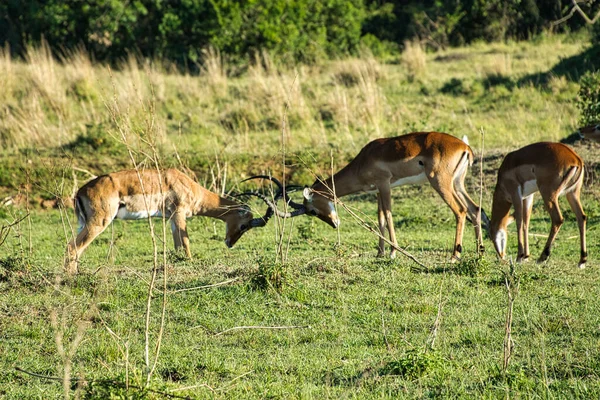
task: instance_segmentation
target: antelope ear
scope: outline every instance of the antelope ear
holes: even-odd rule
[[[305,187],[303,191],[303,195],[306,200],[308,201],[312,201],[313,196],[313,192],[311,188],[307,187]]]

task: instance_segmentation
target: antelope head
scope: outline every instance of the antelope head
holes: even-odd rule
[[[582,138],[590,139],[597,142],[600,142],[600,124],[594,124],[596,125],[592,125],[580,128],[578,132],[581,138],[584,139]]]

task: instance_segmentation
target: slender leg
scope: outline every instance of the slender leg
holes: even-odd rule
[[[522,205],[523,219],[523,253],[521,258],[521,262],[527,261],[530,256],[529,244],[528,237],[528,232],[530,219],[532,210],[534,196],[533,194],[523,199]]]
[[[78,262],[83,252],[95,238],[103,232],[110,223],[108,220],[102,221],[97,221],[91,220],[85,225],[76,238],[70,241],[67,247],[67,254],[65,262],[65,272],[70,275],[78,273]]]
[[[383,209],[381,197],[380,193],[377,194],[378,208],[378,224],[380,232],[381,237],[379,239],[378,253],[377,256],[379,257],[383,257],[385,253],[385,241],[383,238],[386,234],[386,218],[385,213]]]
[[[523,219],[523,200],[520,190],[517,192],[513,192],[511,196],[512,201],[514,209],[514,217],[516,224],[517,228],[518,242],[517,262],[521,262],[523,258],[524,252],[524,236],[523,232],[524,228]]]
[[[543,192],[542,195],[544,200],[546,208],[550,215],[552,223],[549,236],[543,251],[538,260],[538,262],[544,262],[550,257],[551,247],[562,224],[563,224],[564,220],[560,210],[557,198],[553,198],[545,197]]]
[[[440,173],[435,178],[431,178],[430,181],[431,186],[437,191],[455,215],[456,223],[456,229],[455,240],[452,258],[454,261],[459,260],[462,252],[462,240],[466,218],[467,208],[455,193],[452,180],[451,179],[445,180],[440,179]]]
[[[391,188],[388,184],[384,184],[378,187],[379,193],[379,197],[381,204],[381,211],[384,215],[388,230],[389,234],[390,241],[397,247],[397,243],[395,233],[393,219],[391,209]],[[395,258],[396,254],[396,250],[393,246],[390,253],[390,258]]]
[[[67,244],[66,254],[64,267],[66,274],[76,274],[78,271],[78,265],[79,259],[84,251],[96,237],[102,233],[115,218],[118,210],[118,197],[110,201],[104,201],[95,205],[92,212],[87,208],[89,214],[86,222],[76,237]],[[89,199],[85,199],[84,203],[89,201]],[[80,212],[86,213],[85,209]]]
[[[587,260],[586,235],[586,222],[587,218],[583,210],[580,200],[580,191],[581,187],[579,186],[573,191],[566,194],[567,199],[572,209],[576,216],[578,224],[580,236],[580,255],[579,268],[585,268],[585,264]]]
[[[466,168],[463,174],[455,178],[454,185],[456,193],[466,207],[467,209],[467,215],[474,227],[477,246],[480,253],[484,252],[484,248],[482,234],[482,229],[489,227],[489,220],[486,214],[481,209],[481,220],[478,224],[480,208],[471,198],[464,187],[464,181],[466,173]]]
[[[185,214],[181,212],[175,212],[172,216],[171,221],[171,225],[173,236],[175,250],[177,251],[183,247],[184,252],[188,258],[191,258],[191,253],[189,243],[189,239],[186,226],[186,221]]]

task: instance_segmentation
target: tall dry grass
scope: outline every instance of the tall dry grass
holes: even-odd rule
[[[426,73],[427,63],[427,59],[425,50],[422,44],[418,41],[406,41],[404,44],[404,51],[402,52],[401,59],[402,65],[406,68],[409,79],[414,79],[422,76]]]
[[[476,126],[482,125],[499,134],[490,136],[491,145],[505,141],[500,137],[511,133],[512,123],[543,134],[533,120],[517,121],[516,117],[529,114],[528,107],[518,105],[491,115],[476,97],[484,94],[481,82],[492,76],[522,76],[528,71],[539,72],[540,58],[547,54],[547,65],[557,58],[551,51],[552,43],[542,43],[535,60],[527,60],[523,45],[485,46],[448,50],[442,55],[429,56],[418,42],[408,42],[400,58],[400,65],[384,64],[365,51],[359,57],[330,61],[311,66],[299,65],[292,68],[279,64],[266,52],[257,53],[246,71],[232,65],[215,49],[208,48],[203,51],[199,75],[176,71],[173,67],[132,54],[115,69],[94,62],[82,48],[54,58],[46,44],[29,48],[25,60],[12,60],[5,49],[0,51],[0,70],[2,77],[0,93],[0,146],[4,149],[55,147],[70,143],[95,129],[114,133],[115,127],[105,106],[106,100],[115,98],[121,108],[127,110],[135,129],[143,130],[144,105],[155,100],[157,124],[163,141],[183,152],[202,152],[212,157],[218,153],[236,156],[240,153],[273,157],[281,150],[280,136],[284,111],[288,128],[285,132],[288,150],[326,149],[328,145],[353,154],[370,139],[420,129],[444,129],[458,134],[476,134]],[[547,101],[547,115],[563,115],[568,124],[567,110],[538,94],[518,90],[510,91],[512,97],[521,96],[529,102]],[[557,78],[551,82],[552,91],[566,97],[574,84]],[[439,92],[452,79],[458,79],[465,88],[452,97]],[[562,45],[561,51],[577,51],[578,47]],[[558,138],[560,127],[554,127],[550,139]],[[468,118],[460,119],[461,110],[468,110]]]

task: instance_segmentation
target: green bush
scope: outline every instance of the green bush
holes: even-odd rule
[[[588,126],[600,122],[600,72],[596,71],[597,72],[588,72],[581,77],[580,82],[580,87],[578,95],[576,99],[576,104],[581,113],[579,122],[581,126]]]

